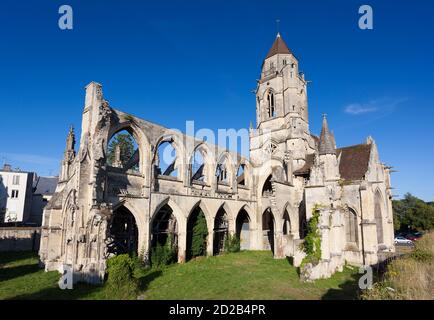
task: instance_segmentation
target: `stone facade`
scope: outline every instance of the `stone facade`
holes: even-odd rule
[[[257,128],[250,130],[250,159],[222,148],[116,110],[104,99],[101,85],[93,82],[87,85],[79,150],[76,154],[74,131],[69,133],[57,191],[45,209],[40,254],[41,260],[47,270],[61,270],[65,264],[73,266],[77,281],[100,282],[105,273],[107,257],[114,253],[137,251],[147,256],[152,248],[170,233],[176,240],[179,263],[188,260],[190,221],[199,208],[205,215],[208,228],[207,255],[220,254],[222,240],[229,234],[237,234],[241,239],[242,248],[248,250],[272,250],[275,258],[293,257],[295,265],[300,265],[305,254],[299,250],[306,232],[306,225],[315,210],[320,210],[321,262],[309,271],[311,279],[329,276],[345,264],[376,264],[380,252],[394,250],[389,169],[380,162],[377,147],[372,137],[361,144],[344,148],[337,148],[333,134],[329,131],[325,116],[320,138],[309,132],[307,82],[298,69],[298,62],[279,34],[262,65],[261,77],[258,81],[256,93]],[[116,150],[115,160],[110,164],[107,159],[109,142],[114,135],[123,130],[128,131],[137,142],[137,150],[126,165],[120,162],[120,149]],[[165,143],[171,145],[176,152],[176,159],[164,173],[159,168],[158,147]],[[192,169],[196,152],[204,159],[197,173]]]

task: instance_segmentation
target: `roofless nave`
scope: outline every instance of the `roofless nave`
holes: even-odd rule
[[[178,263],[190,259],[192,226],[200,214],[205,215],[208,231],[206,255],[218,255],[223,249],[223,243],[228,234],[239,235],[244,250],[272,250],[275,258],[294,257],[294,264],[299,266],[305,254],[299,248],[306,233],[306,224],[315,209],[320,213],[321,262],[308,271],[311,278],[326,277],[341,269],[345,262],[356,264],[375,264],[381,252],[394,250],[390,182],[389,169],[381,163],[376,145],[371,137],[365,143],[343,148],[336,148],[335,138],[329,129],[325,117],[320,137],[310,134],[308,116],[307,82],[299,70],[299,63],[279,34],[264,61],[256,92],[257,130],[250,131],[250,158],[246,159],[235,153],[113,109],[103,97],[101,85],[93,82],[86,87],[86,93],[79,150],[76,154],[74,131],[69,132],[58,188],[54,197],[45,210],[40,255],[46,270],[59,270],[65,265],[71,265],[80,281],[97,282],[102,281],[106,268],[106,259],[111,254],[130,252],[147,253],[159,243],[164,244],[169,236],[177,250]],[[108,145],[112,138],[121,131],[127,131],[134,139],[138,150],[126,161],[121,161],[120,151],[115,152],[115,159],[108,160]],[[172,147],[176,156],[173,162],[163,167],[160,151],[164,145]]]

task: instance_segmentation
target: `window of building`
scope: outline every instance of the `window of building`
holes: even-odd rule
[[[274,93],[271,91],[270,91],[267,96],[268,108],[268,115],[270,118],[274,118],[276,115],[275,108],[275,104]]]
[[[225,164],[221,163],[217,165],[217,169],[216,174],[218,183],[224,182],[223,183],[229,182],[228,181],[228,177],[227,170]]]
[[[15,175],[14,177],[13,175],[13,185],[19,185],[20,183],[20,177],[19,175]]]
[[[345,214],[345,225],[346,239],[347,243],[356,243],[357,241],[357,216],[355,212],[351,209]]]
[[[12,190],[11,197],[11,198],[16,199],[14,198],[18,198],[19,194],[19,191],[17,190]]]

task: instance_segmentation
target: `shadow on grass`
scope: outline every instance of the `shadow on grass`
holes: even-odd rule
[[[0,255],[0,268],[12,262],[18,262],[19,260],[23,260],[32,259],[30,258],[38,259],[38,257],[37,253],[30,251],[25,251],[21,252],[1,252]]]
[[[155,270],[151,269],[147,274],[143,276],[138,279],[140,292],[141,291],[146,291],[152,281],[153,281],[162,275],[162,271],[160,270]]]
[[[352,274],[351,279],[339,285],[339,289],[330,289],[322,296],[322,300],[359,300],[359,288],[358,283],[360,275],[356,274]]]
[[[28,264],[30,265],[23,265],[14,267],[6,268],[2,268],[0,274],[0,282],[9,280],[21,277],[22,276],[28,275],[40,271],[40,269],[38,265],[32,264]]]
[[[9,300],[78,300],[82,299],[105,300],[119,300],[119,297],[125,296],[123,292],[111,292],[107,285],[91,285],[82,283],[74,284],[73,290],[62,290],[56,285],[42,289],[36,292],[27,294],[19,295],[12,298]],[[146,290],[151,282],[160,276],[163,272],[156,270],[150,270],[149,272],[138,279],[140,293]],[[130,299],[135,299],[135,296],[131,296]]]

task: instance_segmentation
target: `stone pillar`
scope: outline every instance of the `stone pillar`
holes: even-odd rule
[[[186,232],[184,231],[180,231],[178,235],[178,261],[179,263],[183,263],[186,262],[187,236]]]
[[[282,259],[285,258],[285,250],[284,245],[283,232],[279,230],[280,231],[275,232],[274,258],[278,259]]]
[[[214,225],[209,223],[208,224],[208,231],[207,244],[206,255],[211,257],[214,253],[213,247],[214,243]]]
[[[319,225],[321,237],[321,259],[325,260],[329,260],[330,258],[330,238],[329,240],[330,234],[330,227],[328,222],[330,214],[330,210],[325,210],[321,212],[320,225]]]

